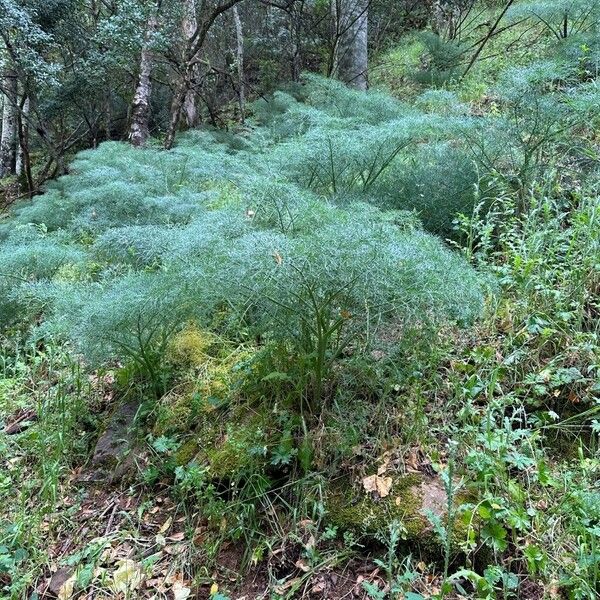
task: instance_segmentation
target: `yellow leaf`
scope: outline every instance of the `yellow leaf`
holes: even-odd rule
[[[217,594],[219,590],[219,587],[217,583],[213,583],[210,589],[210,595],[213,596]]]
[[[69,600],[72,598],[75,584],[76,580],[76,576],[74,575],[66,580],[60,589],[57,596],[58,600]]]
[[[132,590],[136,589],[140,586],[142,579],[142,573],[140,567],[135,561],[127,559],[122,561],[117,569],[113,574],[113,578],[112,587],[115,592],[126,594]]]
[[[163,534],[168,530],[171,525],[172,521],[172,519],[170,516],[161,527],[158,532],[159,534]]]

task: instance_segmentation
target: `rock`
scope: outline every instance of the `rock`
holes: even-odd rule
[[[395,520],[403,526],[405,542],[418,544],[423,547],[434,547],[438,545],[435,533],[427,515],[431,513],[444,521],[447,511],[447,498],[444,486],[439,476],[430,476],[420,473],[393,478],[389,494],[384,498],[366,492],[353,485],[347,480],[330,491],[327,502],[329,521],[342,530],[353,530],[366,536],[378,539],[387,535],[389,524]]]
[[[92,460],[93,471],[89,479],[95,481],[108,477],[112,482],[121,479],[134,465],[134,448],[132,440],[132,431],[139,406],[137,401],[132,400],[121,403],[115,410],[108,423],[107,427],[97,441]]]
[[[63,587],[73,575],[74,571],[72,567],[64,567],[57,570],[51,577],[47,585],[46,594],[49,594],[58,597]]]
[[[448,499],[445,488],[439,477],[431,477],[423,480],[420,485],[418,495],[421,500],[421,505],[419,512],[424,515],[431,513],[440,518],[444,518],[446,514]]]

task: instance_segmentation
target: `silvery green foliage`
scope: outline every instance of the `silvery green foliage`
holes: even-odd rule
[[[55,277],[60,277],[62,268],[69,266],[74,271],[79,271],[86,260],[86,254],[83,249],[72,243],[62,234],[48,234],[44,229],[26,225],[16,227],[5,234],[0,245],[0,324],[10,324],[17,319],[25,317],[30,310],[39,310],[39,303],[32,288],[38,284],[51,282]]]
[[[439,89],[428,89],[415,99],[415,106],[425,112],[439,114],[447,116],[454,116],[467,115],[470,110],[469,106],[461,102],[455,93],[447,90]]]
[[[163,258],[170,251],[172,235],[172,228],[168,226],[146,225],[135,225],[131,226],[109,228],[96,238],[92,247],[93,258],[99,262],[131,265],[136,268],[159,266]]]
[[[465,131],[477,131],[478,123],[451,93],[439,91],[425,95],[413,108],[376,91],[365,93],[349,90],[340,83],[310,76],[298,98],[282,93],[276,94],[271,101],[259,101],[257,108],[263,145],[269,149],[269,162],[272,171],[299,186],[330,198],[336,202],[368,201],[382,207],[417,211],[428,229],[443,236],[451,235],[453,219],[458,212],[471,212],[474,200],[474,188],[478,176],[473,154],[465,143]]]
[[[309,350],[316,317],[340,321],[345,333],[363,340],[390,319],[408,324],[450,319],[461,322],[473,321],[481,307],[482,292],[478,274],[434,237],[422,231],[411,214],[384,210],[349,198],[342,207],[275,171],[271,143],[253,139],[244,144],[218,143],[205,133],[186,136],[174,151],[142,150],[111,142],[77,156],[70,175],[55,181],[46,194],[15,209],[13,218],[0,226],[1,253],[9,256],[18,242],[20,251],[11,261],[4,261],[9,276],[25,276],[26,282],[6,277],[3,284],[13,304],[2,313],[4,325],[20,315],[23,285],[27,285],[26,304],[45,320],[39,332],[69,335],[92,362],[129,357],[151,371],[170,334],[191,319],[209,326],[216,316],[228,335],[281,339]]]
[[[537,21],[553,35],[558,39],[564,39],[577,34],[596,30],[600,22],[600,2],[596,0],[529,0],[521,3],[517,3],[509,10],[508,17],[514,20],[525,18],[529,18]]]
[[[582,86],[580,69],[577,63],[558,58],[553,60],[538,60],[525,67],[508,69],[501,75],[495,93],[502,106],[501,115],[481,124],[478,142],[473,144],[479,161],[488,171],[494,171],[519,189],[526,190],[537,180],[542,180],[548,171],[572,150],[572,128],[585,125],[586,113],[593,107],[593,103],[584,106],[573,99],[590,84]]]
[[[70,174],[52,183],[44,196],[15,209],[13,219],[0,226],[1,252],[5,255],[3,322],[9,322],[27,308],[46,314],[46,327],[73,335],[90,357],[107,359],[117,352],[141,352],[140,342],[151,344],[190,318],[209,324],[216,314],[229,335],[251,335],[310,341],[313,320],[325,317],[359,338],[390,318],[410,323],[442,319],[470,322],[481,306],[481,287],[475,274],[443,245],[413,223],[415,213],[430,231],[448,234],[454,215],[473,206],[475,187],[488,173],[523,182],[544,171],[544,153],[559,147],[561,130],[590,109],[573,90],[580,89],[593,99],[596,82],[579,83],[580,67],[565,58],[505,72],[495,99],[506,108],[499,116],[474,117],[447,91],[428,92],[411,108],[378,92],[360,94],[335,83],[310,76],[298,96],[280,93],[256,106],[261,126],[241,136],[204,131],[185,134],[174,151],[137,150],[116,142],[105,143],[97,150],[79,153]],[[152,316],[164,313],[166,326],[154,327]],[[123,306],[109,308],[123,296]]]
[[[379,205],[416,211],[426,228],[443,236],[451,234],[452,221],[458,213],[467,213],[471,210],[475,184],[481,176],[473,153],[466,154],[464,149],[449,142],[440,142],[416,145],[412,154],[407,154],[383,175],[379,195]],[[472,136],[476,132],[469,125],[468,129]]]

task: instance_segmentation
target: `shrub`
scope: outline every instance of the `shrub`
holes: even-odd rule
[[[215,273],[218,288],[224,290],[230,306],[252,333],[287,343],[295,356],[304,357],[308,366],[313,409],[322,402],[324,383],[332,366],[350,343],[357,349],[369,344],[369,337],[390,320],[400,320],[407,324],[432,322],[442,317],[464,322],[472,321],[480,309],[481,293],[477,277],[433,238],[419,231],[399,231],[396,226],[379,221],[356,224],[350,221],[360,219],[360,206],[349,213],[339,212],[335,221],[309,233],[290,238],[279,235],[252,232],[224,248],[212,259],[216,265],[228,264],[228,270]]]
[[[79,268],[85,262],[85,253],[79,248],[68,243],[63,236],[47,234],[43,228],[26,226],[15,228],[0,246],[0,324],[9,325],[21,320],[32,319],[41,308],[30,293],[34,285],[44,282],[50,283],[54,277],[60,274],[61,268],[68,266]]]
[[[600,21],[600,4],[595,0],[531,0],[527,2],[518,3],[510,9],[508,16],[513,19],[528,18],[536,20],[542,27],[559,40],[565,39],[573,35],[593,29]]]
[[[146,273],[125,275],[105,284],[96,283],[56,288],[53,316],[44,328],[48,331],[66,331],[92,364],[99,364],[126,358],[150,381],[154,393],[158,396],[166,391],[166,372],[162,363],[172,336],[193,313],[184,294],[185,285],[174,287],[168,278]]]
[[[468,117],[414,111],[378,91],[363,95],[334,82],[311,76],[297,98],[280,94],[273,100],[276,110],[263,116],[266,126],[242,139],[200,131],[184,136],[175,151],[141,150],[111,141],[77,156],[70,174],[51,184],[49,193],[16,209],[11,225],[45,232],[56,248],[38,265],[36,244],[25,244],[19,268],[33,279],[28,291],[46,317],[39,333],[50,332],[71,337],[91,363],[130,360],[151,382],[157,395],[164,391],[163,356],[173,334],[192,319],[202,328],[221,329],[230,340],[274,343],[302,363],[301,386],[313,410],[319,410],[332,367],[347,352],[364,352],[377,329],[392,320],[408,329],[447,320],[470,322],[480,310],[482,291],[477,275],[459,258],[415,224],[415,217],[401,209],[415,209],[432,228],[429,218],[449,196],[420,196],[421,183],[446,165],[442,177],[460,182],[446,187],[459,193],[472,188],[473,169],[458,149],[443,141],[469,123]],[[418,140],[419,166],[408,166],[408,145]],[[11,248],[11,235],[2,227],[3,249]],[[447,215],[468,198],[468,191],[442,214]],[[290,129],[285,135],[277,131],[283,124]]]

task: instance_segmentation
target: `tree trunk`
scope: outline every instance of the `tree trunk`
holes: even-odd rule
[[[104,102],[104,126],[105,138],[107,141],[112,139],[112,101],[110,89],[106,91]]]
[[[455,40],[457,32],[457,26],[461,19],[461,5],[455,0],[435,0],[432,9],[432,30],[441,37],[448,40]]]
[[[18,145],[16,161],[15,171],[18,176],[22,174],[25,167],[24,160],[24,155],[27,150],[28,133],[29,98],[22,98],[20,105],[23,107],[19,110],[21,114],[18,120]]]
[[[20,103],[17,122],[19,146],[17,160],[16,171],[19,176],[24,173],[27,186],[28,197],[32,198],[35,191],[35,186],[32,173],[29,146],[29,124],[30,102],[29,96],[24,95]]]
[[[290,10],[289,17],[289,24],[291,43],[291,78],[293,82],[299,82],[302,70],[302,53],[301,44],[303,32],[302,27],[302,4],[297,5],[293,4]]]
[[[4,89],[5,93],[3,105],[2,122],[2,134],[0,140],[0,178],[15,174],[17,149],[17,79],[16,72],[12,69],[8,69],[4,79]]]
[[[333,0],[334,34],[333,69],[333,76],[357,89],[366,90],[368,86],[368,9],[370,0]]]
[[[185,0],[184,10],[185,10],[182,26],[185,41],[189,44],[198,28],[196,12],[195,0]],[[187,126],[191,128],[196,126],[198,122],[197,97],[192,84],[187,91],[184,99],[183,112]],[[197,68],[194,67],[192,73],[192,79],[194,79],[197,73]]]
[[[149,129],[149,124],[151,112],[150,102],[152,87],[151,76],[154,63],[154,58],[150,46],[153,35],[158,25],[157,18],[154,16],[149,19],[146,38],[141,54],[139,78],[132,105],[132,115],[130,133],[130,139],[132,144],[137,147],[144,146],[150,136]]]
[[[232,8],[236,35],[236,56],[238,79],[238,94],[240,113],[240,122],[245,123],[246,103],[245,78],[244,71],[244,43],[242,23],[240,17],[237,5]]]
[[[188,91],[185,82],[181,82],[178,87],[173,97],[171,107],[169,128],[167,134],[164,145],[165,149],[170,150],[173,146],[176,134]]]
[[[173,147],[177,130],[185,104],[186,97],[192,89],[195,76],[195,71],[197,64],[197,57],[203,46],[210,29],[219,16],[242,0],[225,0],[210,11],[205,13],[206,3],[203,3],[203,19],[198,23],[188,42],[180,68],[179,80],[172,100],[170,121],[164,146],[167,150]]]

